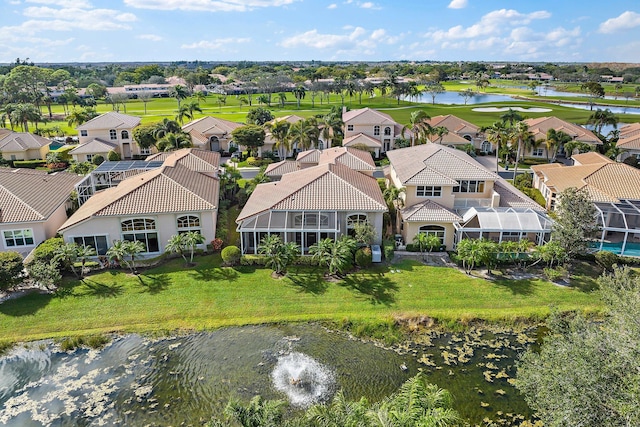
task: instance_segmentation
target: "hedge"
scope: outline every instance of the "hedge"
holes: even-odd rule
[[[391,261],[394,257],[395,247],[395,242],[392,240],[383,240],[382,244],[382,248],[384,255],[384,256],[387,261]]]
[[[17,161],[13,161],[13,167],[18,168],[24,168],[35,169],[39,167],[46,167],[46,161],[44,160],[15,160]]]

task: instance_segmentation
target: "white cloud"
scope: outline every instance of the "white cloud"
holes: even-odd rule
[[[333,3],[334,4],[330,4],[327,8],[328,9],[336,9],[338,7],[337,4]]]
[[[330,49],[334,50],[336,55],[344,54],[349,55],[353,55],[359,53],[366,55],[374,54],[376,49],[379,44],[394,44],[404,36],[388,36],[384,29],[377,29],[370,32],[361,27],[343,28],[350,32],[343,34],[327,34],[319,33],[317,29],[310,30],[304,33],[292,36],[281,41],[280,45],[286,48],[291,48],[306,47],[318,49]]]
[[[365,9],[378,9],[380,8],[373,3],[371,2],[365,2],[360,4],[359,3],[359,7]]]
[[[603,33],[611,33],[640,26],[640,14],[635,12],[630,11],[626,11],[615,18],[611,18],[600,24],[598,32]]]
[[[175,10],[196,11],[219,12],[242,12],[258,8],[277,7],[291,4],[297,0],[123,0],[126,5],[136,8],[160,10]]]
[[[92,8],[91,4],[87,1],[83,0],[26,0],[27,3],[34,3],[39,4],[52,5],[61,7],[66,8]]]
[[[251,42],[251,38],[235,38],[231,37],[229,38],[220,38],[209,41],[210,40],[203,40],[189,44],[183,44],[180,48],[187,49],[210,49],[225,50],[229,45],[233,44],[246,43]]]
[[[448,8],[453,9],[461,9],[467,7],[468,3],[468,1],[466,0],[452,0],[448,6]]]
[[[148,40],[156,42],[162,41],[163,39],[161,36],[153,34],[140,34],[142,35],[138,35],[137,38],[145,40]]]

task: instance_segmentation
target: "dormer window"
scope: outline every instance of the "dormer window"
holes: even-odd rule
[[[112,130],[109,130],[110,139],[113,140],[117,140],[117,131],[114,129],[110,129]]]

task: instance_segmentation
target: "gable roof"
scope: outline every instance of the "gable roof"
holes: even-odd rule
[[[298,122],[302,120],[306,120],[302,117],[297,115],[285,115],[287,116],[283,116],[275,118],[268,123],[273,123],[281,121],[286,121],[292,124]]]
[[[354,171],[339,163],[327,163],[283,175],[281,180],[277,182],[259,184],[254,191],[239,215],[236,222],[269,210],[327,210],[386,211],[387,207],[376,179],[359,172]]]
[[[462,218],[450,209],[446,208],[431,200],[426,200],[426,201],[412,205],[412,206],[402,209],[400,213],[404,221],[413,222],[457,222],[462,220]]]
[[[164,165],[160,168],[144,172],[124,180],[116,186],[97,193],[88,200],[59,228],[59,232],[93,217],[131,215],[140,215],[177,212],[189,212],[208,211],[217,209],[218,201],[219,183],[218,179],[190,169],[186,166],[176,163],[172,165]]]
[[[132,116],[113,111],[111,111],[100,115],[76,127],[77,130],[91,130],[114,129],[131,129],[139,125],[141,120],[139,117]]]
[[[282,176],[287,173],[296,171],[300,169],[298,162],[290,160],[285,160],[278,162],[269,164],[266,168],[264,174],[270,177]]]
[[[338,162],[356,171],[375,170],[376,166],[374,160],[369,152],[349,147],[333,147],[321,151],[318,162],[319,164],[328,163],[334,163]]]
[[[402,184],[425,185],[435,185],[439,182],[443,185],[455,185],[452,181],[467,180],[489,180],[494,181],[498,179],[497,175],[489,171],[463,151],[437,144],[430,143],[411,147],[389,151],[387,155],[393,168]],[[426,182],[419,182],[422,178]]]
[[[593,164],[608,163],[615,163],[611,159],[599,153],[595,152],[588,152],[584,153],[572,155],[572,159],[574,160],[574,164],[581,165]]]
[[[343,122],[346,123],[353,120],[356,120],[361,123],[368,124],[384,124],[395,125],[396,123],[394,119],[389,115],[373,109],[368,107],[360,109],[344,112],[342,115]]]
[[[549,129],[553,129],[557,131],[562,131],[568,134],[576,141],[582,142],[590,144],[601,145],[602,141],[591,131],[575,124],[567,122],[554,116],[549,117],[544,117],[527,119],[523,121],[529,126],[530,131],[534,136],[535,140],[546,140],[546,136]]]
[[[99,138],[95,138],[83,144],[81,144],[69,151],[69,154],[86,154],[101,153],[108,152],[117,148],[117,144]]]
[[[5,135],[0,137],[0,151],[11,152],[17,152],[26,151],[30,149],[39,149],[50,144],[50,140],[37,135],[25,132],[10,132]]]
[[[620,128],[620,133],[618,142],[617,142],[615,147],[628,150],[640,150],[640,123],[633,123]]]
[[[204,137],[208,137],[214,135],[224,135],[229,134],[236,128],[243,126],[243,124],[222,119],[209,116],[206,116],[190,122],[183,126],[182,125],[182,130],[192,135],[192,136],[197,133]]]
[[[518,209],[526,208],[538,211],[546,211],[545,207],[541,206],[518,189],[502,178],[500,178],[494,182],[494,191],[500,195],[499,207],[506,207]]]
[[[448,115],[442,115],[433,117],[426,121],[433,127],[437,127],[439,126],[446,127],[450,132],[458,134],[465,133],[479,133],[479,127],[471,123],[456,116],[450,114]]]
[[[76,183],[82,180],[82,176],[64,172],[49,174],[45,171],[41,171],[26,169],[18,169],[0,168],[0,223],[15,223],[46,220],[61,204],[66,203]]]
[[[358,134],[348,137],[343,140],[343,145],[346,146],[356,145],[360,144],[368,147],[377,148],[383,147],[381,141],[377,140],[372,137],[362,133],[358,133]]]
[[[298,153],[296,157],[296,161],[300,163],[318,163],[321,151],[317,149],[313,149],[304,151]]]
[[[162,161],[164,165],[173,166],[177,164],[185,166],[194,171],[199,172],[217,172],[220,164],[220,153],[211,151],[193,148],[184,148],[178,150],[167,152],[161,152],[147,157],[145,161]]]

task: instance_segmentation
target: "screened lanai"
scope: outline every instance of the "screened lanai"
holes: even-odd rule
[[[163,161],[149,161],[135,160],[133,161],[125,161],[103,162],[80,182],[76,185],[76,189],[78,196],[78,201],[80,205],[84,204],[95,192],[116,186],[123,180],[129,177],[145,171],[162,167]]]
[[[239,223],[237,230],[241,235],[241,249],[243,253],[257,253],[258,246],[264,237],[271,234],[279,235],[283,242],[294,242],[306,251],[319,240],[329,238],[336,239],[340,233],[340,225],[339,216],[336,211],[273,211],[265,211],[265,212],[246,218]]]
[[[600,228],[600,241],[592,245],[598,250],[605,250],[621,255],[640,257],[640,200],[623,199],[619,202],[613,203],[595,202],[597,223]]]
[[[511,208],[497,208],[474,207],[461,212],[463,219],[460,223],[453,223],[456,230],[454,245],[463,239],[475,239],[484,238],[498,242],[507,241],[518,241],[527,239],[539,245],[549,240],[552,226],[552,221],[545,213],[528,208],[521,209]]]

